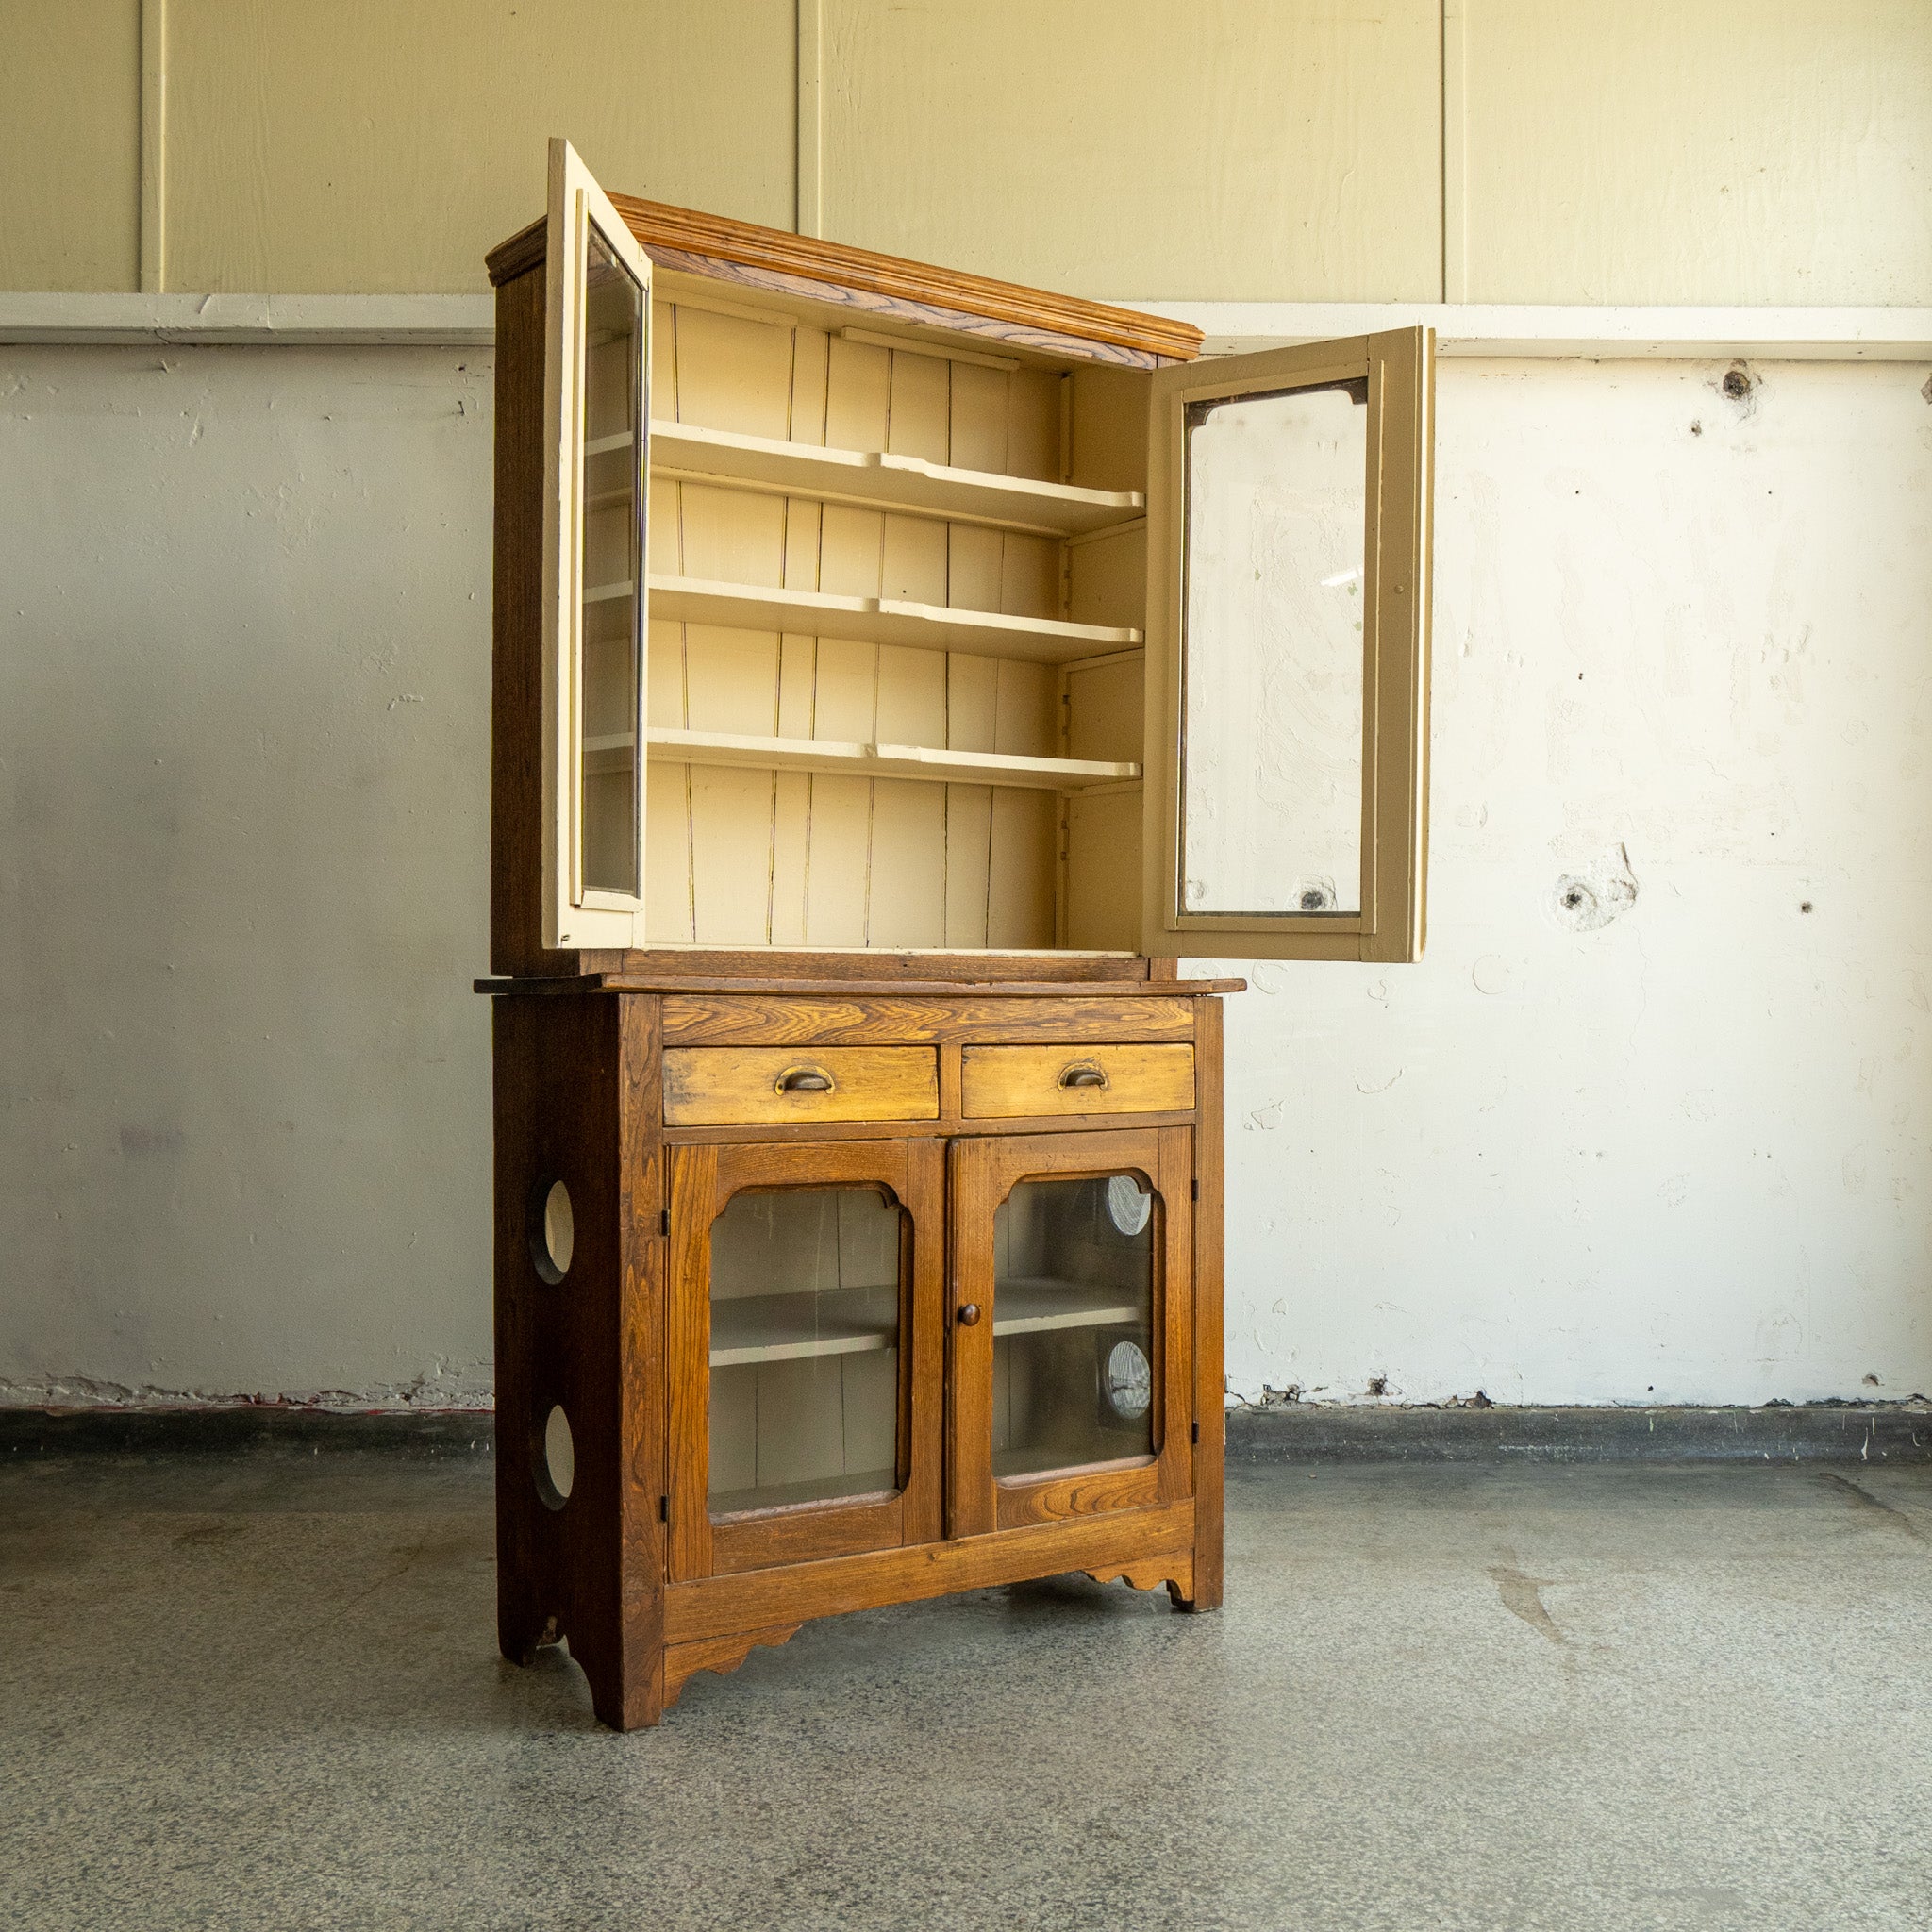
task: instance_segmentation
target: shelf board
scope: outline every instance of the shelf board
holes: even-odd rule
[[[995,1337],[1120,1324],[1145,1323],[1147,1307],[1114,1288],[1046,1278],[1020,1277],[995,1283],[992,1330]]]
[[[649,578],[649,608],[651,617],[756,630],[786,632],[1056,664],[1141,645],[1143,634],[1137,628],[1097,625],[876,598],[848,596],[655,575]],[[611,585],[585,591],[585,600],[625,594],[628,585]]]
[[[651,425],[651,465],[656,475],[818,497],[1057,536],[1080,535],[1136,518],[1145,510],[1141,492],[1103,491],[958,468],[890,452],[858,452],[737,434],[676,423],[654,421]]]
[[[899,1293],[895,1287],[774,1293],[712,1301],[709,1366],[716,1368],[835,1355],[883,1351],[895,1346]]]
[[[1067,759],[882,743],[788,739],[653,727],[647,734],[648,756],[656,761],[763,770],[797,770],[865,777],[891,777],[941,783],[965,783],[1065,792],[1140,779],[1142,770],[1138,763]],[[628,733],[587,739],[590,754],[629,754],[634,741]],[[625,756],[611,767],[619,770],[629,761]]]

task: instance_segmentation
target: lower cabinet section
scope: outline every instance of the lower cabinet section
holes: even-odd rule
[[[1219,1037],[1152,1046],[1003,1047],[976,999],[973,1023],[992,1039],[841,1049],[834,1042],[660,1053],[653,995],[591,993],[496,1001],[500,1624],[508,1655],[567,1637],[608,1723],[653,1724],[694,1671],[727,1669],[816,1616],[1072,1570],[1168,1591],[1184,1609],[1219,1603],[1221,1438],[1218,1240],[1204,1241],[1202,1216],[1218,1211],[1218,1133],[1191,1111],[1199,1058]],[[972,1115],[974,1057],[1008,1052],[1033,1058],[1001,1063],[1024,1121],[1040,1123],[1044,1092],[1153,1093],[1146,1126],[1108,1100],[1053,1130],[1007,1130]],[[784,1075],[809,1067],[843,1094],[933,1094],[931,1126],[786,1113]],[[1108,1085],[1063,1086],[1064,1063],[1094,1065]],[[744,1130],[687,1136],[723,1108]],[[553,1441],[560,1426],[571,1447],[565,1474]]]

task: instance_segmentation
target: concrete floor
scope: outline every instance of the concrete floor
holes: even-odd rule
[[[25,1460],[0,1470],[0,1909],[8,1927],[882,1927],[1707,1928],[1925,1927],[1932,1906],[1932,1468],[1325,1467],[1238,1471],[1231,1479],[1227,1608],[1183,1619],[1158,1597],[1066,1579],[813,1625],[727,1678],[698,1677],[661,1730],[621,1739],[593,1725],[582,1677],[560,1653],[524,1672],[494,1657],[489,1462],[276,1454],[171,1463]]]

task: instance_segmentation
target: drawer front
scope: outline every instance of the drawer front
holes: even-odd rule
[[[815,1047],[670,1048],[663,1053],[664,1120],[668,1126],[935,1119],[939,1111],[936,1047]]]
[[[1107,1045],[1068,1044],[1059,1046],[969,1046],[963,1049],[961,1112],[971,1118],[1190,1111],[1194,1106],[1194,1050],[1191,1044]]]

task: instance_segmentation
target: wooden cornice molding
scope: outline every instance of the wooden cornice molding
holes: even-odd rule
[[[1090,342],[1126,352],[1134,359],[1191,360],[1201,352],[1202,332],[1187,323],[1033,289],[635,197],[614,194],[609,198],[647,254],[665,267],[824,299],[826,291],[846,291],[879,299],[865,306],[879,314],[928,320],[932,325],[1004,335],[1020,341]],[[545,225],[539,221],[504,242],[486,258],[491,280],[499,286],[542,260]]]

